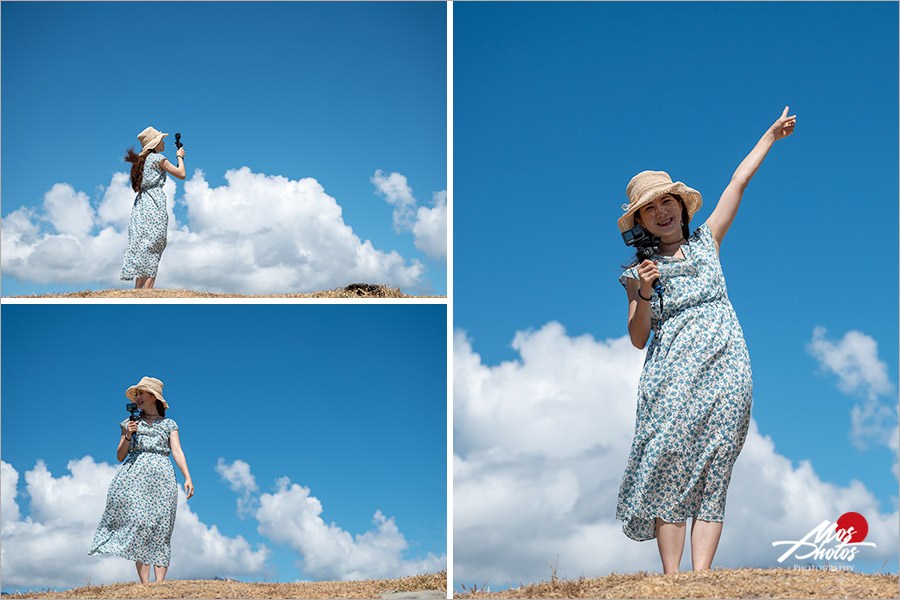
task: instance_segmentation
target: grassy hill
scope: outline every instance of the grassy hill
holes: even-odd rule
[[[378,580],[289,583],[246,583],[234,581],[206,580],[177,580],[146,584],[134,583],[123,583],[100,586],[90,586],[59,592],[51,592],[5,595],[3,599],[36,598],[115,599],[137,598],[149,599],[172,598],[205,598],[209,599],[228,598],[262,599],[279,598],[311,598],[334,599],[357,598],[380,598],[388,594],[400,592],[414,592],[426,590],[440,590],[447,594],[447,572],[443,571],[439,573],[395,579]]]
[[[127,299],[160,298],[443,298],[447,296],[415,296],[404,294],[400,289],[381,285],[359,283],[333,289],[307,293],[262,295],[225,294],[172,289],[154,289],[150,290],[136,289],[111,289],[94,291],[90,290],[66,293],[61,293],[25,296],[10,296],[14,298],[120,298]]]
[[[495,593],[485,589],[464,589],[454,598],[591,598],[595,599],[678,598],[706,599],[721,598],[862,598],[900,598],[900,580],[897,575],[871,575],[848,572],[780,569],[714,569],[709,571],[677,573],[668,575],[640,573],[634,574],[613,574],[595,579],[562,580],[555,578],[548,582],[536,583]]]

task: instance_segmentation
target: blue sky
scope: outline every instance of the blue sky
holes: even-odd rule
[[[873,493],[885,514],[896,509],[897,479],[890,473],[897,456],[887,446],[874,444],[861,451],[850,440],[852,406],[864,404],[869,392],[839,390],[839,379],[806,349],[819,325],[834,346],[854,329],[875,342],[889,385],[876,394],[879,406],[895,408],[898,355],[897,215],[898,56],[897,3],[679,3],[459,3],[454,11],[454,327],[463,331],[485,367],[523,359],[512,343],[517,332],[534,332],[557,320],[572,339],[585,333],[602,342],[626,335],[627,301],[617,277],[633,255],[623,243],[616,225],[630,177],[645,169],[663,170],[701,192],[705,201],[691,228],[704,223],[735,169],[787,104],[798,119],[795,134],[774,146],[747,189],[738,216],[722,246],[721,259],[731,298],[745,333],[754,371],[754,418],[777,452],[797,464],[808,458],[821,480],[844,487],[857,478]]]
[[[184,136],[188,181],[199,168],[210,187],[226,186],[225,172],[246,166],[254,173],[296,180],[313,177],[341,207],[343,221],[363,242],[368,239],[377,251],[400,253],[408,266],[420,260],[424,272],[398,280],[406,286],[446,293],[446,264],[416,248],[413,231],[392,228],[392,206],[377,194],[371,179],[377,170],[404,175],[419,207],[432,208],[433,194],[446,189],[446,8],[442,3],[191,2],[167,4],[132,2],[39,3],[19,2],[2,6],[3,155],[3,217],[25,206],[38,209],[31,221],[45,233],[54,231],[41,210],[46,193],[57,183],[89,196],[90,205],[96,209],[112,185],[112,174],[125,171],[124,151],[147,125]],[[69,271],[57,265],[43,284],[35,273],[47,265],[36,262],[14,279],[9,264],[3,280],[4,295],[72,289],[80,285],[101,288],[110,284],[68,255]],[[228,285],[218,280],[175,276],[173,258],[167,266],[164,257],[157,286]],[[184,183],[178,182],[173,216],[202,234],[196,213],[189,219]],[[168,138],[165,154],[175,160],[174,134]],[[92,237],[109,224],[95,217]],[[117,271],[115,259],[101,272]],[[218,200],[222,211],[228,211],[228,199]],[[127,208],[134,195],[122,192]],[[284,215],[272,213],[272,224]]]
[[[177,424],[197,494],[187,503],[200,521],[229,537],[243,536],[252,547],[263,542],[272,552],[265,565],[274,569],[244,578],[277,581],[317,578],[294,566],[299,554],[257,533],[257,519],[236,516],[239,496],[214,469],[220,457],[230,466],[238,459],[248,464],[261,493],[273,493],[279,477],[308,488],[323,506],[322,518],[355,536],[373,529],[372,520],[377,509],[394,521],[409,545],[400,558],[413,561],[446,554],[446,310],[444,306],[129,305],[5,305],[2,310],[3,461],[19,472],[18,501],[23,518],[32,513],[24,478],[40,458],[55,479],[69,475],[67,463],[85,456],[114,465],[119,422],[127,416],[125,390],[146,375],[161,378],[170,408],[168,414]],[[104,576],[99,557],[86,556],[92,530],[67,560],[93,573],[95,583]],[[28,551],[20,538],[3,539],[6,556]],[[4,592],[18,578],[9,567],[4,574]],[[53,587],[52,582],[37,580],[14,587]],[[190,576],[183,558],[181,577]],[[173,547],[173,570],[180,566]],[[180,488],[185,482],[176,468]],[[178,519],[187,519],[181,508]]]

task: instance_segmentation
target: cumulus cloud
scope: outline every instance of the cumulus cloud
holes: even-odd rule
[[[383,196],[387,202],[394,207],[393,220],[395,230],[399,231],[408,230],[412,227],[416,204],[416,200],[405,176],[396,172],[386,175],[379,169],[375,173],[371,179],[376,188],[377,193]]]
[[[319,580],[354,580],[380,578],[393,578],[439,571],[446,568],[446,556],[436,556],[432,553],[421,559],[405,559],[409,544],[397,526],[393,517],[386,517],[379,509],[375,512],[372,521],[374,528],[355,537],[334,523],[326,523],[321,516],[324,510],[321,501],[310,493],[309,488],[293,483],[285,477],[278,480],[276,492],[262,494],[258,499],[259,508],[255,513],[260,534],[276,543],[288,546],[297,553],[304,578]],[[233,474],[233,491],[246,492],[255,482],[247,464],[239,460],[228,466],[221,458],[219,472]]]
[[[7,463],[0,461],[0,498],[2,498],[2,502],[0,502],[0,530],[5,530],[8,524],[12,524],[20,520],[20,512],[17,500],[18,472]]]
[[[54,478],[43,461],[38,461],[33,469],[25,472],[26,493],[30,500],[30,513],[23,518],[17,503],[19,474],[13,466],[1,460],[2,486],[0,503],[3,507],[2,542],[0,556],[4,588],[50,587],[63,589],[92,584],[104,584],[135,580],[134,564],[121,558],[105,555],[88,555],[93,536],[105,507],[107,490],[117,468],[87,456],[67,463],[69,474]],[[180,490],[177,515],[172,541],[172,560],[168,575],[171,579],[269,575],[272,571],[265,563],[270,551],[263,545],[254,550],[241,536],[233,538],[222,535],[215,526],[206,526],[192,510]]]
[[[238,501],[238,515],[242,518],[252,511],[255,499],[253,494],[259,491],[255,479],[250,470],[249,464],[240,460],[235,460],[231,465],[227,465],[224,458],[220,457],[215,468],[216,472],[225,480],[229,483],[231,490],[242,494]]]
[[[446,261],[447,255],[447,206],[446,201],[447,195],[446,191],[433,193],[433,206],[429,208],[424,206],[419,206],[416,213],[417,217],[412,229],[415,239],[415,246],[427,255],[438,260]]]
[[[818,325],[814,328],[812,340],[807,346],[809,353],[818,359],[823,369],[837,375],[839,388],[847,394],[862,392],[871,398],[892,392],[893,386],[888,376],[886,364],[878,358],[877,342],[871,337],[859,331],[848,331],[841,340],[836,343],[826,339],[827,328]]]
[[[890,404],[880,401],[880,396],[889,396],[895,388],[889,377],[886,364],[878,358],[877,342],[871,337],[859,331],[849,331],[837,343],[826,339],[827,328],[818,325],[813,331],[812,339],[807,345],[807,351],[818,360],[823,371],[837,376],[839,389],[849,395],[863,395],[864,401],[851,407],[851,440],[860,449],[865,449],[868,441],[873,441],[893,448],[898,415],[895,396]]]
[[[559,555],[559,577],[597,576],[609,573],[661,569],[655,542],[634,542],[625,536],[615,514],[618,493],[634,431],[637,387],[645,352],[634,349],[626,337],[599,341],[590,336],[569,337],[559,323],[552,322],[535,331],[519,332],[512,343],[520,358],[493,366],[486,366],[462,331],[454,339],[454,579],[459,582],[525,583],[550,577],[550,565]],[[799,539],[825,518],[833,521],[846,511],[861,512],[869,521],[870,540],[878,544],[868,555],[873,561],[896,557],[899,513],[883,514],[876,498],[857,480],[844,487],[824,482],[806,460],[796,466],[777,452],[772,439],[760,433],[752,419],[747,441],[736,466],[729,491],[725,530],[714,564],[728,567],[773,566],[782,552],[770,545],[774,540]],[[690,569],[690,554],[687,550],[681,568]]]
[[[405,176],[396,172],[385,175],[379,168],[371,179],[376,188],[376,193],[384,197],[386,201],[394,207],[393,220],[395,230],[399,232],[411,231],[415,238],[415,246],[430,257],[437,260],[446,261],[447,251],[447,194],[446,190],[433,193],[432,207],[418,206],[416,200]]]
[[[328,289],[359,281],[389,284],[410,291],[425,291],[424,266],[417,260],[408,261],[395,251],[385,252],[360,239],[343,220],[341,207],[313,177],[295,180],[253,172],[247,167],[225,172],[226,185],[211,188],[200,169],[184,185],[183,204],[187,207],[188,223],[178,223],[173,212],[176,184],[170,177],[165,185],[169,211],[168,245],[162,259],[157,287],[244,293],[292,293]],[[41,283],[125,286],[118,278],[127,241],[128,222],[134,198],[126,173],[115,173],[95,209],[86,195],[65,184],[57,184],[46,193],[41,209],[20,208],[2,219],[2,270],[8,277]]]
[[[57,183],[45,195],[44,207],[46,211],[46,218],[59,233],[72,236],[76,238],[85,237],[93,227],[94,213],[90,205],[88,196],[80,192],[76,192],[70,185]]]

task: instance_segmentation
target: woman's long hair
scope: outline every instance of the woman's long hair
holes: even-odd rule
[[[146,159],[153,150],[147,153],[135,153],[133,145],[132,147],[126,150],[126,155],[124,159],[127,162],[132,163],[130,176],[132,188],[135,192],[139,192],[141,188],[143,176],[143,170]]]
[[[681,196],[673,194],[669,194],[678,200],[681,205],[682,211],[681,220],[682,234],[687,243],[689,243],[690,237],[689,223],[690,219],[687,210],[686,205]],[[643,261],[638,260],[637,251],[634,257],[630,263],[622,266],[622,268],[630,268],[639,264]],[[639,215],[636,212],[635,217],[635,222],[637,225],[637,219]]]
[[[161,417],[165,417],[166,413],[166,410],[164,405],[162,401],[158,400],[156,400],[156,407],[158,412]]]

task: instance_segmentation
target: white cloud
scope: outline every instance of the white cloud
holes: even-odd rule
[[[826,339],[826,327],[816,326],[813,332],[813,338],[807,346],[809,353],[819,360],[822,367],[838,376],[839,380],[838,387],[846,393],[865,392],[870,398],[889,393],[893,390],[893,385],[888,377],[886,364],[878,358],[877,342],[869,336],[858,331],[848,331],[840,341],[835,343]]]
[[[157,287],[244,293],[291,293],[328,289],[358,281],[387,284],[416,293],[427,290],[423,265],[417,260],[408,261],[395,251],[385,252],[360,239],[343,220],[341,207],[314,178],[296,180],[256,173],[245,167],[225,172],[226,185],[211,188],[200,169],[185,183],[182,201],[187,207],[188,223],[177,223],[173,211],[176,186],[171,177],[166,184],[169,218],[168,245],[161,261]],[[115,173],[95,211],[84,194],[58,183],[46,194],[42,210],[17,209],[2,220],[2,271],[9,277],[42,283],[85,285],[91,283],[121,287],[131,285],[118,279],[127,239],[128,221],[134,198],[125,173]],[[43,221],[51,223],[47,232],[40,228]]]
[[[104,281],[110,283],[118,276],[127,236],[110,227],[103,228],[95,235],[79,239],[67,234],[56,234],[40,233],[33,211],[21,207],[2,220],[2,234],[0,238],[0,268],[6,276],[45,284],[53,282],[81,284],[94,281]]]
[[[220,457],[215,468],[216,472],[220,474],[229,483],[232,490],[238,492],[256,492],[258,489],[255,479],[250,470],[249,464],[241,460],[235,460],[230,466],[226,464],[224,458]]]
[[[19,475],[12,466],[4,462],[0,461],[0,498],[2,498],[2,502],[0,502],[0,530],[5,530],[8,524],[16,523],[20,517],[20,511],[17,500],[17,488]]]
[[[216,525],[208,526],[201,522],[198,515],[190,510],[183,490],[179,490],[179,497],[176,521],[172,537],[172,555],[169,573],[172,579],[210,579],[218,577],[262,576],[271,577],[275,570],[265,562],[272,552],[263,544],[258,544],[254,551],[249,544],[241,535],[231,538],[220,533]]]
[[[447,249],[447,194],[446,190],[433,193],[433,206],[429,208],[424,206],[417,207],[417,202],[405,176],[399,173],[394,172],[386,176],[379,168],[371,179],[376,188],[376,193],[384,197],[386,201],[394,207],[393,218],[394,227],[397,232],[410,231],[414,234],[416,247],[434,260],[446,261]]]
[[[878,358],[877,342],[871,337],[859,331],[848,331],[840,341],[834,342],[826,339],[826,328],[818,326],[814,328],[812,340],[807,344],[807,351],[818,360],[823,370],[838,376],[838,388],[846,394],[864,394],[863,404],[855,404],[851,409],[851,439],[858,448],[864,449],[869,441],[890,446],[898,416],[895,397],[890,405],[880,401],[878,397],[890,395],[895,388],[887,373],[887,365]]]
[[[432,208],[422,206],[417,209],[417,218],[412,230],[415,237],[415,244],[417,248],[432,258],[437,260],[446,261],[447,255],[447,206],[446,201],[447,195],[446,191],[434,192],[434,203]]]
[[[253,494],[259,491],[255,479],[250,470],[249,464],[241,460],[235,460],[230,466],[226,464],[224,458],[220,457],[215,468],[222,478],[228,482],[232,490],[243,495],[238,500],[238,515],[242,518],[250,512],[253,508],[255,503]]]
[[[416,200],[413,196],[412,191],[404,175],[394,172],[386,176],[379,168],[371,179],[378,193],[382,195],[388,203],[394,206],[393,219],[394,226],[397,231],[410,230],[413,224],[413,215],[415,214]]]
[[[76,238],[85,237],[93,227],[94,213],[90,205],[88,196],[80,192],[76,192],[70,185],[57,183],[45,195],[44,205],[47,219],[59,233],[70,235]]]
[[[30,514],[22,519],[16,503],[18,472],[6,462],[2,462],[2,506],[16,506],[8,513],[4,507],[0,563],[4,588],[31,588],[35,587],[70,588],[86,585],[136,581],[134,563],[121,558],[105,555],[88,555],[92,539],[105,507],[107,489],[118,467],[86,457],[68,462],[69,475],[54,477],[40,459],[33,469],[25,473],[26,489],[30,502]],[[203,524],[187,504],[183,492],[179,491],[179,502],[172,540],[172,557],[168,578],[209,578],[217,576],[266,575],[272,571],[264,564],[270,552],[263,545],[253,551],[242,537],[230,538],[219,533],[216,527]]]
[[[634,431],[637,387],[644,353],[633,348],[626,337],[598,342],[590,336],[569,337],[559,323],[549,323],[539,330],[517,333],[513,344],[521,359],[486,367],[463,333],[456,334],[454,345],[454,579],[460,582],[515,584],[550,578],[550,564],[559,555],[559,577],[598,576],[613,572],[661,570],[656,542],[634,542],[625,536],[615,514],[618,493]],[[790,460],[778,454],[771,439],[760,434],[753,419],[748,438],[736,465],[729,493],[724,532],[714,565],[737,567],[774,565],[780,553],[770,543],[796,534],[798,540],[823,519],[833,520],[850,510],[862,513],[869,521],[871,539],[878,547],[868,554],[874,561],[897,557],[899,513],[881,514],[877,499],[857,480],[844,487],[822,481],[807,461],[794,467]],[[681,568],[690,569],[689,541]]]
[[[258,532],[276,543],[286,545],[297,552],[304,578],[320,580],[351,580],[400,577],[435,572],[446,568],[446,556],[436,556],[430,552],[423,559],[404,559],[410,545],[398,528],[393,517],[388,518],[378,509],[373,516],[374,529],[354,536],[334,523],[327,524],[322,518],[323,506],[319,499],[311,495],[309,488],[293,484],[285,477],[278,480],[276,492],[262,494],[257,500],[259,507],[254,516],[259,522]],[[234,491],[246,492],[255,482],[247,464],[238,460],[229,466],[220,459],[219,473],[228,473],[236,483],[231,486]]]

